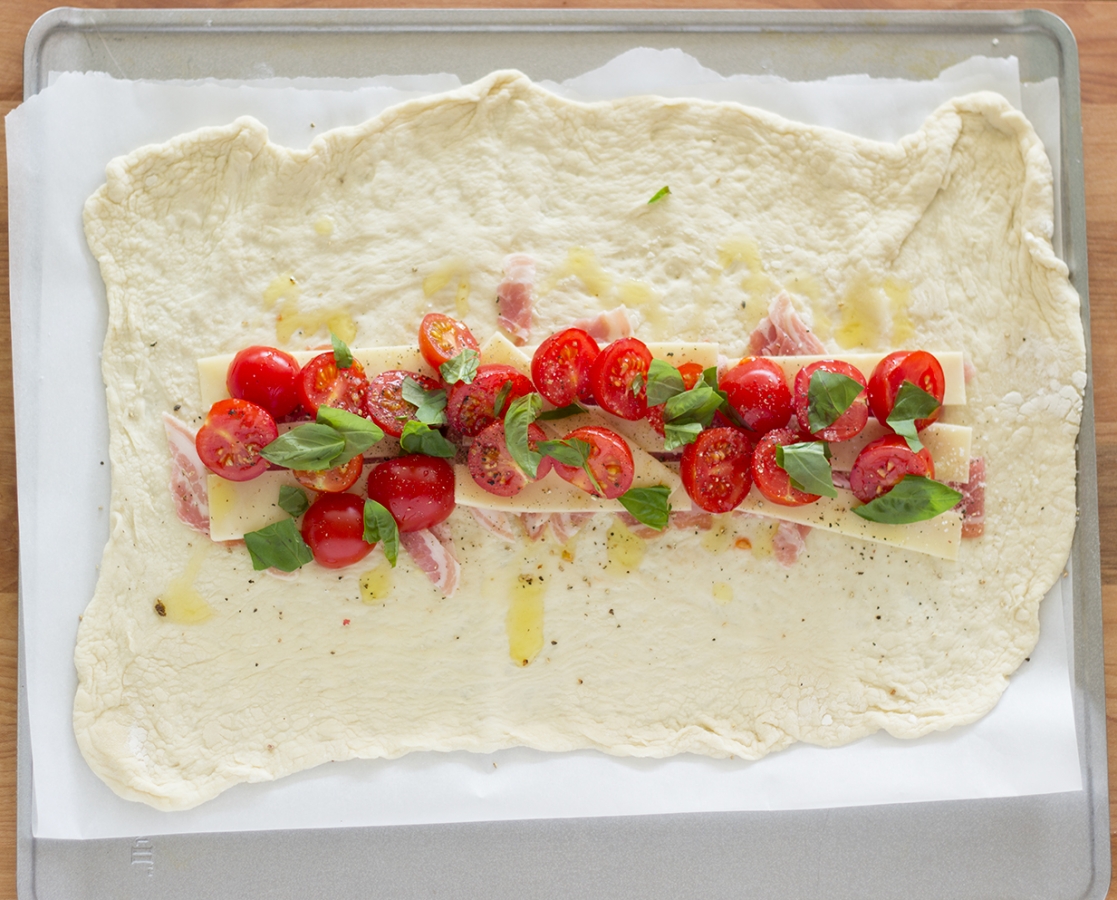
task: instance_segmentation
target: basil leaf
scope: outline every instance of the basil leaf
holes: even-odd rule
[[[405,423],[400,439],[401,449],[406,453],[418,453],[431,456],[445,458],[451,458],[455,456],[458,449],[439,432],[416,420],[412,419]]]
[[[365,501],[363,512],[363,538],[365,542],[370,544],[381,543],[383,551],[391,566],[396,567],[400,543],[398,525],[389,511],[383,505],[373,500],[369,499]]]
[[[887,424],[898,434],[904,437],[911,451],[917,453],[924,447],[918,436],[915,421],[927,418],[940,408],[940,403],[936,398],[910,381],[905,380],[897,394],[893,409],[887,418]]]
[[[699,422],[683,423],[665,422],[664,421],[664,451],[671,451],[683,446],[694,442],[703,429],[703,425]]]
[[[893,524],[908,524],[930,519],[954,507],[962,498],[962,494],[939,482],[921,476],[907,475],[885,494],[864,505],[856,507],[852,510],[863,518],[877,522]]]
[[[651,197],[648,202],[648,205],[653,204],[670,194],[670,190],[669,186],[664,186]]]
[[[850,407],[865,388],[857,381],[845,375],[824,370],[816,370],[810,377],[808,392],[808,422],[811,433],[816,433],[834,424]]]
[[[558,420],[586,412],[585,409],[576,403],[572,403],[568,405],[543,412],[536,418],[546,421]]]
[[[776,463],[788,473],[792,487],[809,494],[837,497],[837,492],[833,483],[832,470],[828,460],[830,455],[828,445],[824,442],[804,442],[775,447]]]
[[[677,368],[662,360],[653,358],[649,367],[647,379],[647,401],[649,406],[655,406],[663,403],[672,397],[685,391],[685,386],[681,374]]]
[[[317,424],[330,427],[344,439],[344,448],[327,469],[345,464],[356,456],[361,454],[384,437],[384,432],[371,420],[344,410],[320,405],[316,418]]]
[[[279,436],[260,451],[263,457],[276,465],[299,470],[322,471],[338,465],[334,460],[340,456],[346,447],[346,439],[335,429],[327,425],[309,423],[298,426]]]
[[[512,388],[512,382],[509,380],[504,382],[494,399],[494,416],[500,418],[501,414],[501,410]]]
[[[443,380],[447,385],[459,382],[471,383],[476,375],[480,360],[479,352],[470,348],[466,348],[440,366],[439,370]]]
[[[528,432],[530,426],[539,415],[542,407],[542,398],[537,392],[518,397],[511,403],[505,416],[503,425],[506,444],[513,461],[529,478],[536,479],[538,472],[538,468],[544,456],[530,447]]]
[[[630,385],[630,391],[634,397],[639,397],[641,390],[645,387],[647,380],[646,376],[642,372],[637,372],[634,377]]]
[[[300,488],[289,485],[280,485],[278,505],[293,518],[297,518],[307,511],[310,504],[304,491]]]
[[[663,416],[665,425],[669,422],[679,425],[695,423],[708,427],[712,421],[715,412],[722,406],[723,398],[703,381],[698,381],[693,388],[670,398],[665,402]]]
[[[413,417],[425,424],[435,426],[446,424],[446,417],[444,412],[447,401],[447,395],[445,390],[439,389],[428,391],[408,375],[401,383],[401,395],[403,399],[417,408]]]
[[[288,572],[294,571],[313,559],[313,554],[303,539],[293,519],[286,519],[256,531],[245,533],[244,540],[256,571],[272,567]]]
[[[345,342],[341,340],[338,336],[331,331],[330,335],[335,362],[340,369],[347,369],[352,367],[354,361],[351,352]]]
[[[644,488],[631,488],[618,498],[620,502],[631,515],[644,524],[662,532],[668,523],[671,506],[668,500],[670,489],[662,485]]]
[[[537,443],[537,451],[565,465],[579,468],[584,466],[588,460],[591,452],[591,446],[588,442],[577,439],[568,440],[567,439],[541,441]]]

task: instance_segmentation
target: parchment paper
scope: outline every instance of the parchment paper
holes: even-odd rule
[[[105,329],[104,289],[80,227],[83,201],[103,182],[105,163],[144,144],[250,113],[268,125],[273,141],[300,147],[331,127],[358,123],[402,99],[458,86],[452,74],[366,80],[141,83],[115,80],[105,75],[66,73],[7,117],[12,315],[20,522],[21,615],[33,763],[34,835],[49,838],[91,838],[195,832],[431,823],[501,819],[806,808],[1005,796],[1081,790],[1081,778],[1071,694],[1070,577],[1058,582],[1041,607],[1041,641],[992,713],[974,725],[905,743],[881,734],[837,750],[798,745],[754,763],[683,756],[662,760],[617,759],[592,751],[552,754],[519,749],[489,755],[414,753],[395,761],[357,761],[325,766],[269,784],[240,785],[194,811],[164,813],[118,798],[88,770],[72,736],[71,709],[76,682],[72,659],[77,621],[93,591],[108,526],[107,422],[98,360]],[[1059,147],[1058,83],[1021,86],[1015,60],[975,59],[946,71],[934,82],[908,82],[849,76],[818,83],[790,83],[773,77],[722,77],[680,51],[633,50],[591,73],[549,88],[585,101],[643,92],[735,101],[887,141],[914,130],[940,102],[977,89],[995,89],[1029,114],[1049,148]]]

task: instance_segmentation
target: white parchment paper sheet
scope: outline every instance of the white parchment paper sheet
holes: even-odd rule
[[[1041,642],[992,713],[976,724],[908,743],[880,735],[831,751],[800,744],[755,763],[684,756],[663,760],[616,759],[593,751],[551,754],[520,749],[490,755],[415,753],[395,761],[357,761],[325,766],[269,784],[240,785],[194,811],[164,813],[118,798],[86,767],[72,735],[71,710],[76,681],[72,660],[77,621],[93,590],[108,525],[107,421],[98,360],[106,324],[104,289],[80,227],[83,202],[103,181],[106,162],[141,145],[248,114],[263,120],[278,143],[301,147],[329,128],[357,123],[404,99],[458,86],[456,76],[437,75],[352,82],[150,83],[120,81],[101,74],[66,73],[7,117],[14,361],[20,520],[21,609],[33,762],[34,835],[51,838],[96,838],[169,833],[456,822],[498,819],[805,808],[1004,796],[1081,790],[1068,650],[1069,578],[1057,584],[1041,607]],[[997,90],[1030,115],[1048,146],[1058,148],[1058,84],[1021,87],[1015,60],[974,59],[927,83],[845,76],[820,83],[790,83],[774,77],[722,77],[679,51],[633,50],[595,71],[550,88],[583,101],[645,92],[736,101],[887,141],[913,131],[940,102],[977,89]]]

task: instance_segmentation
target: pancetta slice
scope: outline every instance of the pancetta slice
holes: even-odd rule
[[[529,537],[533,540],[538,540],[542,535],[550,519],[550,513],[523,513],[519,516]]]
[[[785,567],[794,566],[805,547],[806,534],[811,530],[810,526],[784,521],[780,521],[773,538],[773,550],[777,560]]]
[[[474,507],[468,507],[470,512],[478,523],[487,531],[502,540],[512,543],[518,542],[522,535],[522,529],[516,524],[516,515],[500,510],[491,510]]]
[[[183,422],[168,413],[163,413],[163,420],[171,457],[170,489],[178,517],[184,524],[205,535],[209,536],[209,514],[206,476],[208,471],[197,454],[195,443],[195,432]]]
[[[824,346],[797,314],[787,293],[782,291],[772,303],[766,317],[762,319],[750,336],[749,347],[751,355],[760,356],[814,355],[826,352]]]
[[[460,577],[460,564],[457,559],[450,529],[445,522],[428,529],[400,534],[400,543],[416,565],[425,572],[433,584],[447,597],[452,596],[458,585]]]
[[[585,523],[595,516],[593,512],[575,512],[573,513],[552,513],[549,518],[552,533],[560,544],[565,544],[578,533]]]
[[[632,336],[633,332],[633,325],[630,315],[630,311],[623,305],[590,318],[578,319],[572,322],[572,326],[584,330],[599,343],[609,343],[619,339]]]
[[[985,498],[985,482],[986,476],[985,461],[983,457],[970,459],[969,480],[965,483],[950,482],[949,486],[961,492],[963,496],[958,506],[963,515],[962,538],[974,538],[982,536],[984,532]]]
[[[532,298],[536,272],[534,259],[526,254],[511,254],[503,260],[504,278],[497,290],[498,327],[510,335],[513,342],[520,347],[529,340],[532,324]]]

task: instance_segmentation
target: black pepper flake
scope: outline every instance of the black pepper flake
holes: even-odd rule
[[[164,617],[167,615],[166,609],[161,599],[157,599],[154,605],[154,609],[159,616]]]

